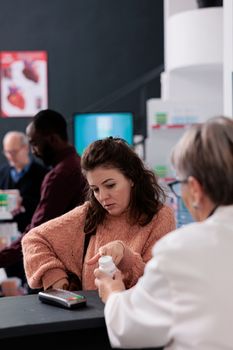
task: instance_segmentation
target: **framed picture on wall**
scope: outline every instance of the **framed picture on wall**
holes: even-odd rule
[[[5,52],[0,52],[0,97],[1,117],[30,117],[36,114],[40,110],[48,107],[48,75],[47,73],[48,59],[46,51],[9,51]]]

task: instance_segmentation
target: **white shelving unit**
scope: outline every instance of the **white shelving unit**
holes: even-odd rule
[[[6,191],[2,190],[0,194],[0,245],[0,249],[2,249],[11,244],[13,240],[17,239],[18,238],[20,234],[18,231],[18,227],[16,222],[15,222],[11,212],[15,208],[16,202],[15,203],[16,199],[12,194],[12,190],[8,190],[7,194]]]
[[[223,45],[223,50],[224,72],[224,82],[223,86],[224,104],[224,115],[233,116],[233,0],[224,0],[223,15],[223,28],[224,32]]]
[[[154,169],[164,165],[167,169],[166,176],[170,177],[173,175],[169,165],[170,163],[170,153],[171,149],[183,132],[186,126],[195,123],[203,121],[215,115],[223,114],[223,7],[217,7],[198,9],[195,0],[164,0],[165,66],[165,70],[161,76],[161,99],[151,99],[147,101],[147,129],[148,137],[146,143],[146,162]],[[156,124],[167,123],[160,128]]]
[[[13,217],[11,213],[5,205],[0,205],[0,249],[2,249],[10,245],[12,241],[17,239],[20,235],[18,231],[17,223],[13,221]],[[4,268],[0,268],[0,284],[8,278],[6,272]],[[8,204],[9,206],[9,201]],[[0,296],[2,295],[1,293]]]

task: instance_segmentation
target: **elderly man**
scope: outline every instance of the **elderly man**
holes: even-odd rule
[[[19,231],[24,232],[25,228],[31,221],[32,216],[40,200],[40,188],[45,175],[47,173],[47,169],[42,165],[35,161],[30,155],[29,143],[27,137],[24,133],[16,131],[10,131],[3,137],[3,152],[8,162],[0,168],[0,189],[6,190],[7,189],[18,189],[22,199],[22,205],[25,210],[14,217],[14,220],[17,222]]]
[[[7,163],[0,168],[0,190],[18,189],[21,197],[22,203],[21,203],[23,210],[15,215],[13,219],[17,223],[19,232],[23,233],[28,225],[30,224],[32,217],[40,199],[40,189],[43,179],[47,172],[46,168],[31,157],[29,144],[27,136],[23,133],[18,131],[11,131],[6,133],[3,139],[3,153],[6,157]],[[24,280],[23,267],[19,264],[14,264],[6,269],[7,275],[9,276],[17,276]]]

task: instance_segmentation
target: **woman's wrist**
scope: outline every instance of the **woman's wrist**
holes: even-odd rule
[[[69,286],[69,283],[67,279],[66,278],[62,278],[62,279],[54,283],[51,287],[54,288],[68,290]]]

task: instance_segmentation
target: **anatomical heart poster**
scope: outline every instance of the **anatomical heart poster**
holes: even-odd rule
[[[43,51],[9,51],[9,52],[0,52],[0,67],[1,93],[0,91],[1,99],[1,117],[30,117],[35,115],[39,110],[48,108],[48,106],[47,57],[47,52]]]

